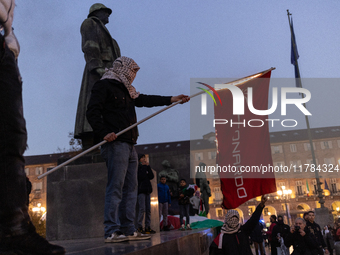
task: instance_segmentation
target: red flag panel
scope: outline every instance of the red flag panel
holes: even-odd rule
[[[218,93],[222,101],[223,106],[219,105],[215,106],[215,120],[220,119],[219,123],[226,123],[224,124],[215,124],[217,143],[217,165],[226,171],[219,171],[221,182],[221,188],[223,195],[223,206],[228,209],[235,208],[252,198],[259,196],[263,194],[268,194],[276,191],[275,177],[273,172],[268,172],[273,164],[272,160],[269,134],[268,117],[267,115],[262,116],[253,114],[248,108],[247,99],[248,97],[247,88],[251,87],[253,91],[252,95],[254,108],[258,110],[268,110],[268,96],[269,84],[271,71],[259,77],[251,80],[237,87],[242,90],[244,97],[244,115],[233,115],[233,97],[231,91],[228,89],[219,90]]]

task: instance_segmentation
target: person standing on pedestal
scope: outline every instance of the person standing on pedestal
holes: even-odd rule
[[[160,220],[162,215],[163,217],[163,231],[167,231],[171,230],[168,227],[168,209],[171,205],[171,198],[170,189],[168,185],[166,183],[166,178],[165,176],[161,176],[160,179],[160,183],[158,183],[157,187],[158,191],[158,195],[159,213],[159,218]]]
[[[155,177],[151,168],[147,162],[144,154],[138,154],[139,163],[138,168],[138,206],[139,210],[138,215],[138,227],[137,231],[146,234],[152,234],[157,233],[150,228],[151,221],[151,204],[150,195],[152,192],[152,185],[150,181]],[[145,214],[145,228],[143,231],[143,220]]]
[[[209,181],[206,179],[201,179],[200,182],[200,186],[201,196],[204,206],[205,216],[207,216],[209,212],[209,197],[211,197],[211,190],[209,185]]]
[[[111,68],[114,60],[121,56],[120,49],[117,42],[111,36],[105,25],[109,22],[109,17],[113,10],[107,8],[104,4],[96,3],[91,6],[89,11],[88,18],[84,20],[81,26],[82,45],[82,49],[86,63],[83,75],[80,93],[78,103],[74,135],[74,138],[81,139],[82,143],[83,149],[87,149],[93,146],[96,141],[94,141],[92,129],[86,118],[86,110],[89,102],[91,91],[95,82],[99,80],[105,72],[105,68]]]
[[[130,240],[138,240],[149,239],[151,236],[137,232],[134,225],[137,197],[138,181],[137,183],[138,157],[135,146],[138,136],[138,130],[137,126],[117,137],[117,133],[136,123],[137,119],[135,107],[148,107],[168,105],[178,101],[188,102],[190,98],[184,95],[172,96],[162,96],[139,94],[132,84],[136,76],[137,72],[140,68],[134,60],[123,56],[114,61],[112,68],[108,69],[103,76],[100,81],[96,82],[92,90],[90,101],[88,105],[87,117],[96,135],[107,142],[101,146],[101,154],[105,160],[108,171],[108,182],[106,187],[104,216],[105,234],[105,242],[120,242]]]

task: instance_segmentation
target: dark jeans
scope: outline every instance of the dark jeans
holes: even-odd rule
[[[23,116],[22,91],[22,85],[14,54],[9,50],[7,46],[3,47],[3,42],[4,38],[0,34],[0,235],[18,235],[26,233],[28,225],[30,221],[26,204],[27,197],[26,180],[26,176],[24,170],[25,163],[23,155],[26,148],[27,136],[24,117]]]
[[[163,228],[168,226],[168,217],[167,219],[168,215],[168,202],[164,203],[159,203],[159,219],[161,219],[162,214],[163,216]]]
[[[271,246],[271,255],[277,255],[276,243],[270,242]]]
[[[150,194],[146,194],[140,193],[142,194],[138,194],[138,204],[139,208],[138,219],[138,228],[142,228],[143,226],[143,222],[144,214],[145,212],[145,229],[149,228],[150,227],[151,219],[151,209],[150,198]]]
[[[125,142],[115,141],[103,145],[101,149],[101,153],[106,162],[108,173],[108,182],[106,187],[104,216],[105,234],[105,238],[111,235],[111,234],[120,230],[127,235],[133,234],[136,230],[134,224],[137,199],[138,185],[137,179],[138,159],[137,153],[133,145]]]
[[[184,225],[190,224],[189,211],[189,204],[184,204],[186,205],[179,205],[180,211],[180,223],[182,226],[183,222],[183,218],[185,215],[186,219],[186,224]]]

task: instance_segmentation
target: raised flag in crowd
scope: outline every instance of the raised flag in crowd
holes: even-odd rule
[[[252,95],[254,108],[258,110],[268,110],[268,93],[271,71],[237,86],[241,89],[244,95],[244,115],[233,115],[233,95],[229,89],[219,89],[218,93],[222,101],[222,105],[215,105],[215,119],[224,119],[229,120],[227,124],[215,124],[217,144],[217,157],[216,162],[218,166],[222,167],[231,166],[237,169],[236,172],[229,171],[227,172],[220,171],[221,187],[223,195],[223,206],[227,209],[235,208],[252,198],[265,194],[276,192],[276,186],[274,173],[269,170],[273,164],[272,160],[268,122],[268,115],[259,116],[254,114],[250,111],[246,102],[248,97],[247,92],[247,88],[251,87],[253,92]],[[258,172],[242,172],[246,168],[255,170],[256,169],[261,170]]]

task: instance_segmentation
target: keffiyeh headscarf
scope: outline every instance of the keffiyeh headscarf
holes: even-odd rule
[[[237,210],[228,210],[226,215],[225,218],[224,223],[222,227],[221,231],[225,233],[230,234],[237,232],[240,227],[239,218],[240,218],[239,214]]]
[[[222,245],[223,235],[226,234],[232,234],[237,232],[241,226],[241,225],[239,222],[239,218],[240,218],[239,214],[237,210],[228,210],[226,215],[225,218],[224,223],[221,229],[219,244],[218,248],[221,249],[222,249]]]
[[[132,87],[132,82],[134,81],[137,72],[140,68],[133,59],[124,56],[117,58],[113,63],[113,67],[108,69],[106,67],[104,75],[102,76],[101,80],[106,79],[113,79],[123,83],[127,89],[129,93],[131,98],[134,99],[138,97],[140,93],[136,91],[136,90],[133,85]]]

